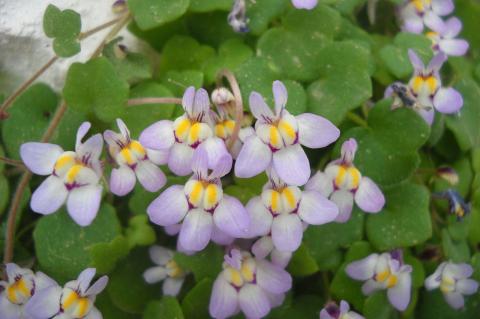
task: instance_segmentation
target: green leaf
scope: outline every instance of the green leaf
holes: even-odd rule
[[[205,62],[215,55],[215,51],[212,47],[204,45],[200,45],[196,40],[190,37],[177,35],[171,38],[165,45],[162,52],[162,58],[160,64],[160,68],[163,73],[169,70],[174,70],[178,71],[183,70],[202,69]]]
[[[425,270],[423,265],[420,260],[416,258],[409,254],[405,254],[404,256],[404,260],[405,264],[411,265],[413,270],[412,271],[412,286],[415,288],[419,288],[423,286],[424,285],[425,275]]]
[[[247,2],[248,22],[248,26],[252,34],[257,36],[263,33],[267,29],[268,25],[282,13],[286,8],[288,4],[289,0],[264,0],[260,1],[254,1],[256,2],[249,1]]]
[[[301,319],[314,318],[318,318],[318,314],[322,306],[325,302],[322,298],[316,295],[302,295],[297,297],[287,306],[285,308],[279,317],[273,317],[276,318],[297,318]]]
[[[81,30],[81,16],[76,12],[69,9],[63,11],[54,5],[50,4],[45,11],[43,19],[43,28],[46,35],[50,38],[54,38],[53,47],[56,54],[61,57],[70,57],[80,52],[80,44],[77,38]]]
[[[113,304],[110,297],[106,291],[105,291],[98,295],[95,301],[95,305],[100,311],[103,317],[104,318],[127,319],[136,319],[135,315],[127,313],[121,310]]]
[[[480,309],[480,295],[476,294],[472,296],[466,296],[466,300],[465,308],[461,310],[451,308],[446,302],[442,294],[439,289],[432,291],[427,291],[423,290],[420,297],[416,314],[416,318],[424,318],[447,319],[455,318],[456,319],[467,319],[476,318]]]
[[[384,291],[380,291],[368,297],[365,301],[364,309],[363,313],[366,318],[387,319],[396,319],[400,318],[397,311],[391,306]]]
[[[386,204],[383,210],[376,214],[370,214],[367,219],[366,224],[366,231],[368,239],[374,247],[381,251],[390,250],[401,247],[407,247],[417,245],[425,241],[431,237],[432,233],[432,227],[429,209],[429,192],[425,187],[410,183],[405,183],[385,190]]]
[[[194,86],[195,88],[199,88],[203,86],[204,80],[204,74],[200,71],[196,70],[192,70],[176,71],[172,70],[168,71],[162,75],[161,80],[162,84],[172,92],[173,96],[182,97],[184,93],[186,88],[190,86]],[[182,107],[176,106],[180,109]]]
[[[205,12],[217,10],[222,10],[229,11],[232,7],[232,1],[230,0],[207,0],[209,1],[201,0],[190,0],[190,5],[189,10],[193,12]]]
[[[184,319],[184,316],[182,310],[178,301],[175,297],[165,296],[159,301],[154,301],[149,303],[146,308],[142,318],[145,319]]]
[[[253,197],[260,195],[251,189],[246,187],[235,185],[229,185],[223,190],[225,194],[235,197],[241,201],[245,206],[249,200]]]
[[[91,60],[86,63],[73,63],[67,73],[65,85],[63,91],[64,97],[69,107],[83,113],[89,113],[93,111],[99,119],[108,122],[125,115],[126,104],[128,97],[128,84],[123,79],[119,78],[113,65],[104,57],[99,57]]]
[[[9,192],[9,186],[8,181],[3,174],[1,175],[0,176],[0,215],[1,217],[4,212],[8,202],[10,193]]]
[[[56,38],[53,42],[53,48],[56,54],[61,57],[70,57],[80,52],[81,51],[81,47],[79,42],[74,38]]]
[[[208,310],[211,293],[212,290],[213,280],[209,278],[204,278],[195,286],[187,293],[182,302],[182,308],[186,318],[191,319],[201,319],[210,317]]]
[[[155,232],[153,228],[150,223],[147,215],[142,214],[130,218],[129,222],[129,226],[126,230],[126,235],[129,247],[140,246],[146,246],[154,244],[156,237]]]
[[[90,254],[92,261],[91,266],[95,268],[98,273],[108,273],[113,270],[117,262],[124,257],[129,254],[129,243],[127,239],[123,235],[119,235],[110,242],[106,243],[98,243],[91,245],[90,250]]]
[[[191,271],[194,275],[196,281],[199,282],[205,278],[216,278],[220,272],[222,268],[223,259],[224,255],[223,249],[216,245],[210,244],[209,246],[200,252],[194,255],[189,256],[178,252],[175,252],[174,259],[181,268],[186,271]]]
[[[461,240],[456,240],[452,239],[447,229],[442,229],[442,246],[445,257],[453,262],[457,263],[464,262],[468,262],[470,259],[470,250],[467,242],[465,239]]]
[[[186,20],[190,35],[196,39],[201,43],[215,47],[219,47],[223,42],[236,39],[241,40],[243,35],[235,32],[231,26],[227,23],[228,17],[228,12],[222,11],[213,11],[209,12],[189,15]],[[204,22],[208,21],[208,23]]]
[[[288,266],[288,271],[291,275],[296,276],[307,276],[315,273],[319,270],[318,266],[316,262],[312,257],[308,249],[302,244],[297,251],[295,251],[291,260]]]
[[[190,2],[189,0],[128,0],[128,5],[134,17],[135,21],[141,29],[145,30],[153,28],[174,20],[182,16],[188,9]]]
[[[91,225],[87,227],[81,227],[74,222],[64,209],[54,214],[42,217],[37,224],[33,233],[36,255],[38,259],[41,269],[53,277],[61,281],[70,280],[77,277],[80,272],[91,265],[93,261],[91,253],[92,247],[97,244],[102,243],[109,243],[120,235],[120,224],[116,216],[114,208],[107,204],[103,204],[100,209],[95,219]]]

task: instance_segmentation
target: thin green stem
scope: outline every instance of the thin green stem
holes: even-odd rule
[[[18,167],[24,169],[25,169],[25,166],[22,161],[17,160],[8,158],[6,157],[0,156],[0,161],[12,166]]]
[[[368,127],[368,125],[367,121],[363,119],[363,118],[356,114],[352,112],[348,112],[346,116],[347,116],[348,119],[357,124],[363,127]]]

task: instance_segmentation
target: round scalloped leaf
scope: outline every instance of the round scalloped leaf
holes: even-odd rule
[[[80,44],[77,38],[80,33],[81,27],[81,16],[76,12],[69,9],[63,11],[54,5],[50,4],[45,11],[43,19],[43,26],[45,34],[50,38],[54,38],[53,47],[56,54],[61,57],[70,57],[80,52]]]
[[[142,319],[184,319],[184,316],[182,310],[178,301],[175,297],[167,296],[163,296],[160,301],[153,301],[148,304],[143,315]]]
[[[189,70],[202,69],[205,61],[215,56],[215,51],[212,47],[204,45],[200,45],[197,40],[187,36],[180,36],[178,35],[171,38],[165,45],[162,52],[162,58],[160,64],[160,68],[163,73],[169,70],[174,70],[178,71],[183,70]]]
[[[212,243],[203,250],[202,251],[190,256],[177,252],[174,254],[174,259],[180,267],[184,270],[192,272],[197,282],[205,278],[209,278],[213,279],[220,273],[223,261],[224,254],[223,249],[219,246]]]
[[[205,12],[219,10],[229,11],[232,7],[233,3],[232,4],[232,0],[207,0],[209,1],[201,0],[190,0],[190,5],[189,10],[193,12]]]
[[[209,304],[212,288],[214,278],[204,278],[195,285],[186,295],[182,301],[182,308],[186,318],[191,319],[201,319],[210,317],[208,310]]]
[[[157,27],[181,17],[188,9],[190,2],[189,0],[128,0],[128,6],[132,13],[136,22],[141,29],[146,30]]]

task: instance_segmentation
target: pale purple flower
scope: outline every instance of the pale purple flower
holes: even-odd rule
[[[221,178],[231,170],[231,156],[222,156],[210,174],[207,167],[208,159],[205,150],[201,149],[195,153],[192,167],[194,174],[185,185],[175,185],[168,188],[156,199],[151,203],[147,209],[151,222],[163,226],[171,226],[182,222],[179,237],[179,244],[185,251],[199,251],[206,247],[214,234],[215,227],[229,236],[236,238],[246,237],[250,221],[250,217],[240,201],[233,197],[223,194]]]
[[[149,248],[149,254],[151,259],[157,266],[149,268],[142,274],[147,283],[152,284],[163,281],[163,285],[162,287],[164,295],[176,296],[180,291],[186,276],[186,272],[183,271],[173,259],[174,253],[170,250],[160,246],[153,246]]]
[[[300,9],[305,9],[310,10],[316,7],[318,3],[318,0],[292,0],[292,3],[295,8]]]
[[[442,26],[443,22],[440,17],[450,14],[454,9],[454,5],[453,0],[405,0],[403,5],[399,9],[399,16],[403,23],[402,30],[414,33],[421,33],[426,25],[429,29],[436,29]]]
[[[102,315],[98,309],[94,306],[96,296],[102,292],[108,283],[108,276],[103,276],[91,285],[91,282],[94,277],[96,272],[96,268],[86,268],[79,276],[77,280],[67,282],[63,288],[57,285],[53,285],[36,293],[27,305],[26,310],[33,319],[43,319],[47,318],[56,319],[102,319]]]
[[[441,113],[450,114],[455,113],[459,111],[463,105],[463,99],[460,93],[451,87],[442,87],[441,77],[439,71],[446,59],[446,55],[441,52],[435,55],[426,67],[420,58],[411,48],[408,52],[410,60],[414,68],[414,73],[407,86],[400,83],[395,83],[388,87],[385,92],[385,97],[395,96],[395,99],[392,108],[398,107],[402,105],[413,108],[430,126],[433,122],[434,118],[434,109]]]
[[[110,189],[113,194],[120,196],[124,196],[133,190],[137,178],[142,185],[147,191],[154,192],[158,191],[166,182],[166,178],[164,174],[157,165],[166,164],[168,157],[168,152],[152,150],[144,147],[141,143],[135,140],[131,139],[129,130],[121,119],[117,119],[117,124],[120,130],[120,134],[114,132],[110,130],[104,131],[104,138],[108,145],[108,150],[113,160],[118,164],[118,168],[113,168],[111,173],[110,182]]]
[[[350,310],[349,304],[345,301],[341,299],[340,307],[334,302],[330,302],[321,310],[320,315],[320,319],[366,319],[357,313]]]
[[[261,196],[255,197],[248,202],[246,207],[251,217],[252,221],[249,231],[250,237],[271,235],[274,248],[282,252],[292,252],[298,249],[301,243],[303,235],[303,223],[314,225],[321,225],[332,221],[337,218],[339,211],[337,206],[331,201],[318,192],[313,190],[306,190],[302,191],[298,186],[291,186],[281,180],[274,169],[269,169],[268,174],[269,180],[264,187]]]
[[[433,274],[426,278],[425,283],[425,287],[427,290],[431,290],[439,288],[443,294],[445,299],[450,306],[455,309],[459,309],[464,307],[464,295],[471,295],[477,292],[479,286],[478,282],[470,278],[473,273],[473,269],[470,265],[465,263],[457,264],[450,262],[442,262]]]
[[[293,255],[293,253],[289,251],[281,251],[276,248],[273,242],[271,235],[266,235],[256,240],[252,246],[251,250],[254,256],[259,259],[267,259],[267,257],[270,257],[270,261],[275,265],[279,266],[283,268],[287,267]]]
[[[328,164],[324,172],[318,171],[305,186],[305,190],[316,191],[327,197],[337,205],[339,209],[339,214],[335,221],[344,223],[349,220],[352,212],[354,201],[364,212],[371,213],[377,213],[382,210],[385,204],[385,198],[382,192],[379,188],[369,177],[363,176],[353,163],[357,147],[357,141],[352,138],[345,141],[342,145],[340,158]]]
[[[246,15],[246,0],[234,0],[234,3],[230,12],[228,15],[227,20],[229,24],[235,32],[241,33],[245,33],[249,31],[248,24],[248,19]]]
[[[403,264],[402,256],[400,251],[393,251],[393,252],[380,254],[374,253],[363,259],[350,263],[346,269],[347,274],[353,279],[365,282],[362,287],[363,294],[370,295],[379,290],[387,290],[387,295],[389,300],[393,307],[400,311],[404,311],[408,306],[411,296],[411,278],[412,266]]]
[[[210,101],[207,91],[203,89],[196,91],[194,87],[190,87],[185,91],[182,102],[185,113],[174,121],[164,120],[155,123],[146,128],[141,134],[139,140],[142,145],[147,148],[164,152],[168,152],[168,158],[167,162],[170,170],[177,175],[182,176],[186,176],[192,172],[192,159],[194,154],[200,149],[205,149],[208,159],[208,166],[210,169],[214,167],[220,158],[226,155],[232,160],[223,140],[215,136],[211,127],[210,110]]]
[[[442,25],[435,26],[431,31],[426,33],[426,35],[432,42],[432,48],[434,52],[442,52],[450,56],[461,56],[465,55],[469,47],[469,43],[463,39],[457,39],[455,38],[460,32],[462,28],[462,24],[460,20],[455,17],[451,17]]]
[[[209,308],[210,315],[214,318],[221,319],[230,317],[241,312],[248,318],[261,318],[267,315],[271,309],[280,305],[283,301],[285,293],[292,288],[292,279],[289,273],[282,268],[262,259],[253,258],[249,252],[232,249],[230,253],[225,258],[222,271],[214,282]]]
[[[311,148],[323,148],[338,139],[340,132],[330,121],[318,115],[307,113],[296,116],[291,115],[286,109],[287,99],[287,91],[282,82],[276,80],[273,84],[273,93],[275,101],[275,113],[270,109],[260,94],[256,92],[251,93],[249,102],[251,111],[257,120],[255,126],[255,133],[247,137],[235,163],[235,175],[244,178],[252,177],[259,174],[272,165],[282,180],[289,185],[301,186],[305,184],[310,176],[310,165],[307,157],[301,145]]]
[[[79,128],[77,134],[75,152],[69,151],[65,152],[60,146],[48,143],[29,142],[22,145],[20,149],[21,158],[27,167],[34,173],[38,175],[49,175],[45,181],[38,187],[32,195],[30,204],[32,211],[46,215],[56,212],[66,201],[68,213],[79,226],[88,226],[96,216],[100,205],[103,187],[99,184],[102,174],[102,166],[99,159],[103,146],[103,140],[101,134],[94,134],[82,144],[82,140],[92,125],[88,122],[84,122]]]
[[[35,294],[44,289],[56,284],[53,280],[41,272],[33,273],[30,269],[22,268],[12,262],[5,265],[6,281],[0,281],[1,292],[0,293],[0,314],[2,319],[17,319],[22,318],[27,319],[31,319],[25,308]]]

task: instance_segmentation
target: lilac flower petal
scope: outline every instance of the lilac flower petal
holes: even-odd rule
[[[322,195],[326,197],[329,197],[334,190],[333,185],[332,179],[328,177],[325,173],[319,171],[313,176],[312,176],[305,186],[305,190],[314,191],[318,192]]]
[[[168,163],[169,151],[170,150],[158,150],[148,149],[147,147],[146,151],[148,159],[152,161],[154,164],[159,165],[163,165]]]
[[[264,236],[257,240],[252,246],[252,252],[256,258],[261,259],[263,259],[267,257],[272,251],[274,249],[273,242],[270,236]]]
[[[121,133],[126,140],[130,139],[130,132],[128,128],[124,122],[124,121],[119,118],[117,118],[116,121],[118,127]]]
[[[118,147],[118,145],[116,145],[117,141],[124,139],[121,135],[116,133],[116,132],[110,130],[106,130],[103,134],[103,137],[106,143],[111,147]]]
[[[301,221],[297,214],[292,214],[282,214],[274,218],[272,225],[272,239],[276,248],[281,251],[287,251],[292,252],[298,249],[299,245],[300,246],[303,235],[303,229]]]
[[[288,94],[287,90],[285,86],[282,82],[277,80],[273,82],[272,89],[274,98],[275,106],[275,112],[277,116],[280,115],[281,110],[284,109],[288,99]]]
[[[362,285],[361,289],[363,294],[367,296],[368,296],[379,290],[380,290],[384,289],[383,284],[378,282],[373,279],[369,279]]]
[[[94,160],[98,160],[102,152],[103,148],[103,136],[100,134],[95,134],[88,139],[83,143],[79,145],[76,149],[77,156],[81,158],[90,158],[90,161]]]
[[[193,114],[194,103],[195,95],[195,88],[192,86],[191,86],[186,89],[182,98],[182,105],[185,111],[189,114]]]
[[[302,195],[298,209],[298,214],[302,220],[310,224],[315,225],[319,225],[327,223],[335,220],[339,213],[338,206],[337,208],[336,204],[322,196],[321,194],[315,191],[303,191]]]
[[[5,265],[5,270],[7,275],[7,279],[12,280],[18,275],[21,275],[26,271],[17,265],[18,264],[13,263],[9,263]]]
[[[350,218],[353,207],[354,197],[352,193],[348,191],[344,190],[337,190],[332,193],[330,200],[334,202],[338,206],[339,210],[339,214],[335,221],[342,223],[347,222]]]
[[[229,154],[225,154],[219,158],[213,169],[213,170],[209,176],[210,179],[220,178],[228,174],[230,171],[232,167],[232,158]]]
[[[465,55],[469,48],[469,44],[466,40],[460,39],[444,39],[439,42],[439,46],[440,50],[448,55],[453,56],[461,56]]]
[[[338,319],[336,318],[331,316],[325,308],[323,308],[320,312],[320,319]]]
[[[159,266],[157,266],[146,269],[143,275],[144,280],[149,284],[154,284],[159,282],[163,280],[168,276],[168,272],[167,268]]]
[[[273,165],[276,171],[282,180],[289,185],[302,186],[307,182],[311,174],[309,161],[305,153],[300,144],[295,144],[277,151],[273,155]]]
[[[460,309],[464,307],[464,298],[462,294],[458,292],[451,292],[443,294],[446,301],[452,308],[456,309]]]
[[[35,275],[35,288],[37,291],[48,287],[58,285],[54,280],[42,272],[38,271]]]
[[[68,192],[62,180],[56,176],[52,175],[43,181],[40,186],[36,189],[32,195],[30,205],[31,208],[34,212],[46,215],[53,213],[59,209],[65,202],[67,198]]]
[[[240,270],[242,265],[242,255],[241,251],[235,248],[231,249],[229,249],[229,252],[225,255],[224,256],[224,262],[228,265],[238,270]]]
[[[457,291],[464,295],[471,295],[477,292],[479,286],[478,282],[472,279],[462,279],[457,281],[456,288]]]
[[[96,269],[94,268],[87,268],[80,273],[77,280],[78,286],[79,289],[82,294],[86,293],[87,290],[90,285],[90,284],[96,273]]]
[[[184,176],[189,174],[192,172],[191,167],[192,160],[194,152],[192,148],[185,144],[178,143],[174,143],[173,147],[171,149],[168,162],[168,166],[171,171],[175,174],[180,176]]]
[[[440,287],[441,281],[441,276],[444,269],[447,263],[446,262],[442,262],[437,268],[434,273],[429,276],[425,279],[424,285],[427,291],[429,291],[437,288]]]
[[[305,9],[310,10],[316,7],[318,0],[292,0],[292,5],[298,9]]]
[[[222,199],[217,207],[214,212],[213,217],[215,224],[218,228],[227,234],[233,237],[238,238],[245,238],[248,234],[248,230],[250,223],[250,217],[246,210],[238,199],[224,194]]]
[[[157,225],[166,226],[174,225],[180,222],[184,217],[188,210],[188,203],[184,193],[184,187],[179,185],[175,185],[168,188],[164,191],[148,206],[147,211],[151,221]]]
[[[292,252],[282,252],[276,249],[274,249],[271,253],[270,257],[273,264],[283,268],[287,267],[292,257]]]
[[[252,92],[250,95],[249,99],[249,103],[251,112],[256,119],[264,121],[267,119],[273,119],[274,115],[272,111],[267,104],[266,104],[262,95],[256,92]]]
[[[257,265],[257,271],[256,275],[257,283],[260,287],[269,292],[274,294],[278,294],[285,293],[292,288],[292,278],[288,272],[282,268],[273,264],[266,260],[256,259]]]
[[[194,251],[199,251],[205,248],[208,244],[210,240],[213,229],[213,220],[212,215],[200,209],[193,209],[188,212],[183,222],[182,227],[180,231],[178,239],[182,247],[187,250]]]
[[[227,234],[221,230],[215,225],[214,225],[212,233],[211,240],[215,243],[219,245],[226,246],[231,244],[235,239],[235,238]]]
[[[427,72],[431,72],[436,73],[440,70],[442,66],[447,59],[447,57],[443,52],[439,52],[432,58],[427,67]]]
[[[406,310],[410,302],[411,296],[411,273],[400,273],[398,276],[398,283],[393,287],[388,289],[387,294],[388,298],[390,302],[397,310],[402,311]]]
[[[349,305],[346,301],[342,300],[341,299],[340,305],[340,309],[341,313],[347,313],[350,309]]]
[[[143,160],[138,162],[135,168],[135,172],[137,177],[139,181],[146,190],[150,192],[156,192],[164,186],[166,182],[166,177],[159,167],[154,164],[148,160]]]
[[[172,278],[170,277],[165,279],[162,288],[163,294],[169,296],[177,296],[179,293],[183,284],[184,280],[184,278]]]
[[[453,38],[457,36],[460,32],[462,28],[462,24],[461,20],[456,17],[452,17],[445,21],[446,27],[446,31],[443,35],[448,38]]]
[[[233,315],[237,312],[238,306],[238,299],[237,292],[233,286],[232,286],[224,279],[223,274],[220,274],[215,281],[212,290],[212,294],[210,299],[209,308],[209,313],[213,318],[222,319],[229,317]]]
[[[92,296],[100,294],[105,288],[107,285],[109,280],[108,276],[102,276],[92,285],[88,288],[85,294],[85,296]]]
[[[363,211],[371,213],[376,213],[380,211],[384,207],[385,203],[385,198],[383,194],[376,184],[368,177],[362,177],[358,188],[355,194],[355,202]]]
[[[207,151],[203,148],[200,147],[194,151],[192,159],[192,170],[198,177],[205,178],[208,176],[208,158]]]
[[[408,32],[414,33],[418,34],[423,32],[424,26],[423,19],[417,15],[415,14],[411,16],[408,16],[410,17],[404,19],[404,23],[402,27],[402,30]]]
[[[134,187],[136,182],[136,178],[135,174],[131,168],[123,165],[118,168],[114,168],[111,173],[109,187],[110,185],[110,191],[114,194],[118,196],[123,196],[127,194],[132,191]]]
[[[25,307],[25,312],[31,316],[36,319],[50,318],[59,312],[60,308],[60,300],[62,292],[62,288],[58,285],[54,285],[47,288],[36,291]],[[7,299],[0,296],[0,300]],[[3,314],[2,309],[0,309],[0,313]],[[17,319],[20,317],[15,317]]]
[[[372,254],[360,260],[352,262],[353,263],[348,264],[345,270],[348,276],[356,280],[360,280],[364,281],[373,277],[375,272],[375,267],[377,263],[379,256],[378,254]]]
[[[416,54],[414,50],[410,49],[408,51],[408,55],[411,63],[414,68],[416,74],[417,73],[421,73],[425,67],[423,62],[420,57]]]
[[[445,31],[447,27],[444,22],[438,15],[431,11],[427,11],[425,14],[423,19],[425,26],[433,30],[439,30],[440,32],[441,33],[446,32]]]
[[[49,175],[53,172],[55,163],[59,156],[63,153],[63,149],[59,146],[54,144],[45,143],[29,142],[21,145],[20,150],[20,155],[27,168],[35,174],[40,175]]]
[[[453,277],[457,279],[463,278],[467,278],[473,275],[473,267],[470,265],[466,263],[456,264],[452,263],[448,263],[445,267],[445,271],[448,275]]]
[[[102,194],[102,187],[99,185],[89,185],[73,189],[69,194],[67,201],[67,210],[69,214],[76,223],[81,226],[86,226],[90,225],[96,216],[98,212],[100,205]]]
[[[247,318],[262,318],[268,314],[271,308],[269,300],[265,292],[257,285],[248,283],[241,288],[238,295],[238,299],[240,308]]]
[[[440,112],[449,114],[453,113],[458,112],[463,105],[463,98],[459,92],[452,88],[440,88],[435,95],[434,100],[434,105],[436,109]]]
[[[195,116],[208,113],[210,106],[210,101],[208,92],[205,89],[201,88],[196,91],[194,99],[193,108],[193,113],[190,113]]]
[[[149,254],[150,258],[155,264],[160,265],[166,265],[169,261],[173,259],[173,252],[166,248],[161,246],[155,245],[156,246],[151,246],[149,249]]]
[[[17,319],[22,318],[22,307],[18,305],[12,303],[7,299],[5,290],[0,295],[0,314],[2,315],[2,319]]]
[[[263,143],[256,135],[252,135],[247,138],[239,154],[235,164],[234,170],[237,177],[245,178],[249,178],[259,174],[267,169],[272,160],[272,153],[268,146]]]
[[[91,123],[89,122],[83,122],[77,130],[76,139],[75,149],[77,149],[81,146],[82,142],[82,140],[84,137],[88,132],[91,127]]]
[[[444,16],[450,14],[454,9],[454,5],[453,0],[433,0],[431,6],[432,4],[432,8],[435,13],[441,16]]]
[[[251,220],[248,233],[249,237],[253,237],[266,235],[270,232],[273,219],[272,215],[268,210],[263,204],[261,197],[257,196],[249,200],[246,206],[246,209],[250,216]]]
[[[90,310],[88,314],[82,319],[103,319],[103,317],[99,310],[94,306],[90,309]],[[60,318],[55,318],[58,319],[62,319]]]
[[[310,113],[304,113],[297,116],[296,117],[299,127],[299,140],[300,144],[310,148],[321,148],[331,144],[332,143],[337,140],[340,134],[340,130],[332,123],[328,120],[320,116]]]
[[[208,157],[208,168],[214,170],[219,164],[219,160],[225,160],[227,161],[221,164],[223,165],[222,169],[223,173],[229,165],[230,168],[232,164],[232,158],[226,147],[225,142],[221,139],[217,137],[210,137],[201,144],[197,149],[197,150],[201,149],[205,150]]]
[[[269,299],[270,303],[272,308],[282,305],[285,299],[285,294],[275,294],[269,293],[267,292],[266,294]]]
[[[250,127],[241,128],[239,134],[239,139],[241,142],[245,142],[246,139],[250,136],[255,134],[255,131],[253,127],[249,126]]]
[[[435,114],[433,108],[427,110],[423,108],[419,110],[415,110],[427,123],[427,124],[431,126],[434,120]]]
[[[168,120],[163,120],[155,123],[149,126],[143,130],[139,137],[139,141],[144,147],[156,150],[164,150],[170,148],[174,144],[175,140],[173,129],[173,122]]]

